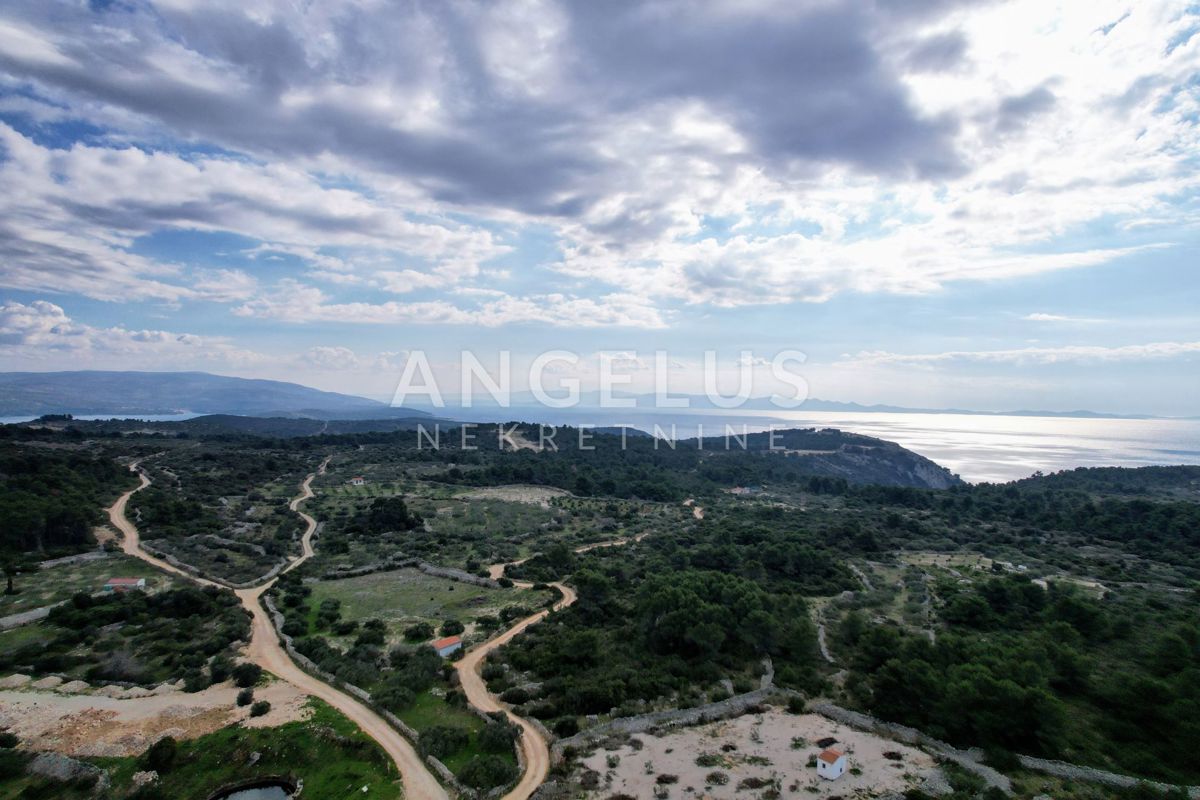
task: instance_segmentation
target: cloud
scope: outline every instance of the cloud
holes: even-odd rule
[[[667,327],[663,315],[643,298],[632,295],[608,295],[593,299],[554,293],[519,297],[506,295],[486,295],[475,306],[463,307],[442,300],[411,302],[334,302],[320,289],[289,280],[282,282],[271,294],[238,306],[234,312],[241,316],[276,320],[292,323],[327,321],[358,324],[440,324],[494,327],[516,323],[538,323],[566,327],[624,327],[653,329]]]
[[[320,270],[342,275],[355,268],[343,259],[325,255],[321,249],[332,247],[358,253],[367,264],[391,264],[398,253],[426,271],[407,270],[429,285],[449,285],[478,274],[479,264],[509,251],[490,232],[459,222],[413,221],[406,209],[356,191],[327,187],[307,172],[281,165],[267,166],[221,157],[195,158],[128,147],[118,149],[77,144],[64,151],[44,147],[0,123],[0,145],[8,157],[0,166],[0,181],[10,189],[0,199],[0,255],[9,265],[0,275],[0,286],[76,293],[107,300],[150,299],[169,300],[204,299],[228,302],[243,299],[255,289],[255,278],[241,270],[196,270],[190,274],[182,265],[160,263],[129,251],[138,238],[165,229],[231,233],[263,242],[248,253],[260,259],[276,253],[299,257]],[[396,273],[379,271],[383,283]]]
[[[962,280],[1006,280],[1052,270],[1093,266],[1140,251],[1096,244],[1091,226],[1112,225],[1162,245],[1165,227],[1194,225],[1200,150],[1191,80],[1200,67],[1200,37],[1186,38],[1198,13],[1172,0],[1062,5],[1051,18],[1037,1],[912,3],[895,0],[578,2],[297,4],[279,0],[60,5],[14,0],[0,11],[0,110],[25,124],[0,130],[5,156],[0,168],[0,286],[119,300],[230,303],[246,314],[289,320],[322,319],[327,309],[356,310],[369,319],[488,325],[534,321],[549,304],[594,316],[583,323],[657,327],[673,307],[818,302],[852,292],[928,293]],[[212,280],[186,258],[159,260],[138,254],[141,238],[163,231],[228,232],[247,239],[257,267],[230,281]],[[316,303],[268,296],[275,256],[302,260],[303,278],[329,292]],[[540,294],[464,304],[469,292],[499,291],[489,261],[500,258],[517,277],[537,279]],[[59,141],[72,120],[102,128],[85,143]],[[523,251],[519,235],[532,229],[553,246]]]
[[[235,346],[226,339],[160,330],[132,330],[119,326],[95,327],[77,322],[67,315],[63,308],[47,301],[40,300],[27,304],[10,301],[0,306],[0,356],[15,362],[36,362],[48,359],[68,359],[70,363],[110,364],[152,366],[178,369],[185,364],[218,363],[224,365],[249,365],[265,363],[267,357]]]
[[[1064,315],[1039,312],[1035,312],[1026,315],[1021,318],[1027,321],[1051,323],[1095,324],[1106,322],[1107,320],[1096,318],[1077,317]]]
[[[1105,362],[1159,360],[1183,357],[1200,353],[1200,342],[1158,342],[1154,343],[1111,347],[1087,345],[1076,345],[983,351],[954,351],[930,354],[906,354],[883,351],[863,352],[843,358],[843,363],[858,364],[884,364],[933,365],[957,362],[971,362],[1009,364],[1056,364],[1072,362]]]

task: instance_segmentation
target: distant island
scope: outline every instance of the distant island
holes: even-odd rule
[[[15,417],[66,413],[84,416],[110,415],[117,417],[214,414],[259,417],[285,417],[324,420],[360,420],[410,418],[432,415],[472,418],[470,411],[452,402],[442,409],[415,402],[401,408],[380,400],[317,389],[291,382],[233,377],[200,372],[69,371],[63,372],[0,372],[0,417]],[[732,411],[763,411],[932,414],[995,416],[1129,419],[1158,419],[1152,415],[1107,413],[1088,410],[1049,411],[1045,410],[985,411],[954,408],[916,408],[885,404],[866,404],[810,398],[797,408],[781,409],[767,397],[753,397]],[[513,409],[533,409],[541,406],[531,392],[513,392],[510,405]],[[637,408],[652,410],[657,399],[653,394],[615,393],[614,397],[634,400]],[[580,412],[600,406],[600,392],[593,391],[580,393]],[[689,395],[690,410],[719,408],[703,395]],[[474,397],[473,410],[494,409],[500,407],[489,397]]]

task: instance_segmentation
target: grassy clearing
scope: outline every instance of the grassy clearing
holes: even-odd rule
[[[537,606],[549,597],[548,593],[511,589],[491,589],[428,575],[414,569],[404,569],[333,581],[324,581],[312,584],[311,615],[313,619],[322,599],[333,598],[341,602],[342,617],[350,620],[380,619],[388,623],[393,633],[398,633],[403,626],[423,621],[436,625],[447,619],[457,619],[467,624],[482,615],[494,614],[509,605]]]
[[[147,579],[148,589],[153,590],[166,587],[172,580],[139,560],[122,554],[111,554],[107,557],[96,561],[61,565],[18,576],[14,583],[19,592],[14,595],[0,595],[0,617],[14,614],[53,604],[68,599],[77,592],[96,592],[102,590],[105,582],[111,577],[142,577]]]
[[[477,733],[486,725],[480,718],[466,709],[448,704],[443,698],[428,691],[417,696],[413,704],[398,715],[406,723],[419,732],[434,726],[447,726],[461,729],[467,732],[470,737],[467,746],[441,760],[456,775],[476,756],[483,755],[484,751],[478,746]],[[509,752],[500,755],[515,765],[515,754]]]

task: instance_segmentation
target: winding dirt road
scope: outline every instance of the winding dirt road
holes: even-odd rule
[[[489,692],[481,675],[482,666],[488,654],[507,643],[531,626],[543,620],[553,611],[558,611],[571,605],[578,599],[575,590],[560,581],[548,584],[561,593],[561,599],[550,609],[541,611],[523,619],[502,633],[473,648],[455,665],[464,694],[472,705],[486,712],[502,711],[510,721],[522,729],[519,742],[525,760],[525,771],[517,785],[503,796],[502,800],[527,800],[545,780],[549,769],[549,743],[544,735],[528,721],[514,714],[510,708]],[[636,536],[594,543],[575,548],[574,553],[583,553],[600,548],[615,547],[641,541],[648,533],[643,533]],[[504,576],[506,567],[524,563],[527,559],[490,565],[488,569],[489,578],[496,580]],[[521,588],[531,588],[533,583],[513,580],[513,585]]]
[[[275,583],[274,578],[260,585],[235,592],[252,618],[251,639],[245,654],[246,658],[307,694],[317,697],[336,708],[378,743],[394,761],[400,773],[408,800],[448,800],[447,793],[428,770],[410,743],[366,705],[306,673],[293,663],[282,646],[274,626],[261,603],[261,595]],[[123,551],[163,570],[209,586],[221,586],[215,582],[194,576],[146,552],[141,546],[137,529],[127,518],[125,511],[130,496],[151,484],[149,478],[136,462],[129,467],[140,475],[142,484],[120,496],[108,510],[110,521],[123,535]],[[282,572],[293,570],[313,555],[312,537],[318,524],[313,517],[299,510],[298,505],[312,496],[311,483],[317,474],[323,473],[328,463],[326,458],[316,473],[308,475],[301,486],[301,493],[290,501],[289,507],[303,518],[307,527],[301,539],[302,552]]]

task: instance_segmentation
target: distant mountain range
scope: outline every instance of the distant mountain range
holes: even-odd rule
[[[24,372],[0,373],[0,417],[39,416],[45,414],[108,415],[115,417],[218,414],[260,417],[304,418],[322,420],[387,420],[435,415],[463,419],[493,418],[498,407],[489,397],[475,397],[472,410],[451,405],[441,409],[418,410],[411,407],[392,407],[387,403],[359,396],[323,391],[290,382],[221,376],[200,372],[73,371],[36,373]],[[765,397],[752,398],[729,412],[734,415],[738,410],[783,412],[904,413],[1090,418],[1149,419],[1149,415],[1120,415],[1085,410],[1063,411],[1025,410],[998,412],[943,408],[916,408],[888,405],[868,405],[811,398],[795,409],[781,409]],[[535,411],[541,406],[531,392],[514,392],[510,399],[515,418],[537,418],[525,412]],[[614,393],[614,397],[634,400],[636,409],[653,410],[656,397],[651,394]],[[600,407],[600,392],[583,392],[580,397],[580,412]],[[718,408],[706,396],[689,395],[691,410]],[[661,409],[663,414],[687,414],[687,409]]]
[[[388,419],[398,417],[427,417],[425,412],[393,407],[381,402],[361,397],[319,390],[293,383],[222,376],[199,372],[142,372],[76,371],[38,373],[20,372],[0,373],[0,416],[12,417],[28,415],[57,414],[130,416],[188,414],[226,414],[261,417],[289,417],[323,419]]]
[[[880,404],[866,405],[855,402],[832,401],[809,397],[802,405],[792,408],[782,408],[774,404],[769,397],[753,397],[733,409],[723,409],[734,415],[738,411],[875,413],[942,414],[989,416],[1136,419],[1155,419],[1153,415],[1116,414],[1086,410],[1052,411],[1040,410],[984,411],[949,408],[922,408]],[[663,409],[664,413],[687,414],[688,410],[715,410],[720,408],[704,395],[683,395],[671,393],[671,398],[686,398],[689,402],[688,409]],[[613,391],[612,398],[623,400],[633,400],[637,409],[654,410],[656,402],[655,395]],[[509,405],[516,409],[536,409],[540,404],[532,392],[512,392]],[[601,399],[599,391],[580,392],[578,410],[586,411],[600,406]],[[452,416],[471,417],[471,410],[458,407],[447,397],[447,407],[437,411]],[[494,409],[499,407],[489,396],[475,396],[472,405],[475,409]],[[425,406],[421,403],[412,403],[420,408]]]

